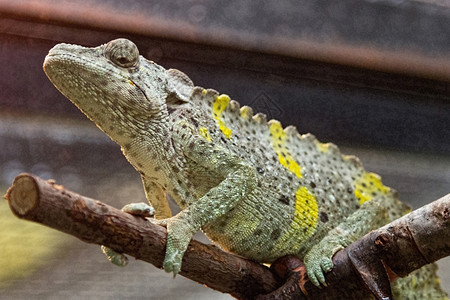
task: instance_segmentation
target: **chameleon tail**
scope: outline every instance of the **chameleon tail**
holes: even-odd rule
[[[436,274],[437,268],[437,264],[429,264],[413,272],[406,277],[397,279],[392,285],[392,289],[394,295],[394,299],[402,299],[406,300],[417,299],[449,299],[447,293],[440,288],[440,280]]]

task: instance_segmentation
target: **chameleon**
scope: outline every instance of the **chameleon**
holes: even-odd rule
[[[226,94],[196,86],[187,75],[176,69],[166,69],[140,55],[137,46],[131,41],[121,38],[93,48],[69,44],[58,44],[50,50],[44,61],[44,71],[56,88],[74,104],[105,133],[120,146],[126,158],[141,176],[146,196],[151,206],[141,203],[129,204],[124,210],[133,214],[156,217],[148,220],[167,228],[167,242],[163,269],[176,274],[180,271],[183,255],[193,235],[200,229],[216,244],[224,250],[261,263],[270,263],[285,255],[295,255],[304,261],[309,279],[316,285],[326,285],[324,274],[333,268],[332,258],[334,254],[371,230],[399,217],[409,211],[409,207],[398,200],[396,191],[384,185],[378,175],[366,171],[357,157],[342,154],[333,143],[321,143],[311,134],[300,134],[294,126],[283,127],[278,120],[268,120],[263,113],[255,113],[249,106],[242,106]],[[392,284],[394,292],[401,299],[443,299],[447,296],[440,288],[434,265],[429,265]],[[181,207],[181,212],[173,216],[167,202],[167,194]],[[122,255],[106,248],[105,252],[114,263],[123,264]]]

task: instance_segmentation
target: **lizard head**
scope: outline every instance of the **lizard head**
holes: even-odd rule
[[[187,102],[193,84],[172,70],[167,70],[139,55],[138,49],[134,43],[125,39],[118,39],[94,48],[89,48],[76,45],[60,44],[51,49],[44,62],[44,71],[56,88],[71,101],[106,133],[114,140],[118,141],[139,135],[138,130],[144,131],[148,134],[149,126],[156,125],[164,126],[163,120],[168,116],[167,107],[168,103],[180,102]]]

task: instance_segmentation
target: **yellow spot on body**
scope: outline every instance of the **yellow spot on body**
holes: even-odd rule
[[[209,141],[212,141],[208,130],[206,127],[201,127],[200,129],[199,127],[199,132],[200,136],[201,136],[205,139]]]
[[[134,82],[133,81],[128,79],[128,83],[134,86],[135,86]]]
[[[273,250],[288,253],[292,251],[292,249],[298,249],[305,240],[313,234],[318,223],[318,206],[316,198],[305,186],[300,186],[297,190],[295,194],[296,199],[294,215],[289,228],[278,240],[276,245]],[[283,129],[280,122],[273,120],[269,122],[269,129],[271,138],[272,146],[278,157],[279,163],[285,167],[289,172],[295,175],[299,179],[303,177],[300,166],[291,154],[286,144],[288,136],[286,132]]]
[[[318,219],[318,207],[316,197],[312,194],[309,191],[306,187],[299,187],[296,193],[296,202],[294,222],[296,219],[300,224],[300,218],[306,218],[306,220],[301,222],[306,224],[308,227],[307,236],[311,235],[317,225]],[[306,226],[303,223],[302,226]]]
[[[213,104],[212,108],[213,116],[217,123],[219,127],[219,128],[225,136],[226,138],[230,139],[232,135],[232,130],[226,126],[226,125],[222,118],[222,114],[228,105],[230,101],[230,97],[227,95],[223,94],[218,96],[217,96]]]
[[[381,179],[377,174],[371,173],[365,173],[354,182],[355,186],[355,190],[354,193],[360,204],[362,204],[367,201],[371,200],[372,198],[378,194],[382,195],[386,195],[390,193],[390,188],[383,185]]]
[[[285,146],[287,133],[282,129],[281,123],[277,121],[272,121],[271,120],[269,130],[271,134],[272,145],[278,157],[280,164],[284,166],[288,170],[299,178],[302,178],[301,168],[291,155],[288,150]]]
[[[321,153],[326,153],[329,149],[329,145],[331,144],[327,143],[324,143],[316,142],[316,145],[319,151],[323,152]]]
[[[205,89],[202,90],[202,95],[206,95],[207,94],[207,90]]]
[[[277,242],[275,249],[277,251],[282,249],[285,250],[290,251],[294,248],[300,247],[302,243],[314,233],[318,223],[318,207],[316,198],[305,186],[300,186],[295,193],[296,199],[294,216],[289,228]]]

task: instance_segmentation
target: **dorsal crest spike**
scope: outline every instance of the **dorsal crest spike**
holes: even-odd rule
[[[204,91],[201,92],[205,94],[204,95],[208,97],[212,97],[214,100],[219,94],[220,93],[213,89],[206,89],[206,92],[202,92]]]
[[[292,136],[293,137],[297,137],[299,135],[298,131],[296,127],[292,125],[287,126],[285,129],[284,129],[288,135]]]
[[[301,138],[304,140],[312,142],[317,140],[315,136],[314,135],[310,133],[305,133],[307,134],[303,134],[302,133]]]
[[[266,124],[267,122],[267,118],[265,114],[261,113],[257,113],[257,114],[252,117],[252,118],[256,123],[261,124]]]
[[[231,100],[229,104],[230,113],[231,112],[239,112],[240,108],[240,106],[239,102],[235,101],[236,100]]]
[[[250,120],[253,116],[253,109],[251,107],[247,106],[244,106],[240,108],[240,115],[243,119],[248,120]]]
[[[279,121],[275,119],[272,119],[267,122],[269,126],[275,124],[277,124],[281,126],[281,125],[280,121]]]
[[[216,90],[212,89],[206,89],[197,86],[193,88],[193,90],[191,100],[195,102],[196,101],[207,103],[207,105],[211,105],[219,93]]]
[[[363,166],[361,162],[358,157],[357,157],[353,155],[343,155],[343,158],[351,163],[356,167],[358,168],[362,168]]]

